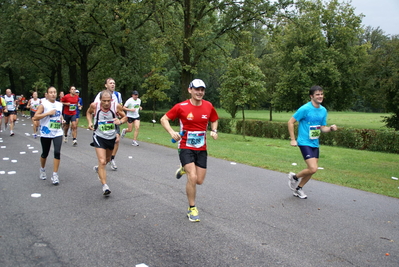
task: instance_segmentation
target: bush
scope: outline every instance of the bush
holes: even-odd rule
[[[336,131],[321,135],[320,140],[320,144],[324,145],[337,146],[354,149],[393,153],[399,153],[399,132],[391,129],[380,130],[364,129],[340,128]],[[253,120],[246,120],[245,124],[246,126],[246,135],[255,137],[259,137],[279,139],[285,139],[289,140],[289,135],[287,123],[265,121]],[[243,120],[220,118],[218,122],[218,131],[225,133],[242,134]],[[142,111],[140,114],[141,120],[147,122],[151,122],[153,118],[153,113],[149,111]],[[157,112],[155,118],[156,122],[159,123],[160,118],[165,114],[161,112]],[[179,120],[172,121],[170,125],[179,126]],[[297,123],[295,126],[295,133],[297,136]]]

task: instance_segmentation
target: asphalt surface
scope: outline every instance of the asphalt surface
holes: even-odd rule
[[[294,197],[288,186],[287,174],[244,165],[210,157],[208,161],[208,173],[204,184],[197,188],[197,205],[201,219],[200,223],[192,223],[186,218],[187,202],[185,191],[185,176],[178,180],[173,176],[179,164],[176,150],[140,141],[140,147],[131,147],[131,139],[123,138],[116,159],[118,170],[113,172],[107,165],[108,183],[112,192],[110,197],[103,197],[100,182],[92,169],[97,161],[94,149],[89,146],[91,134],[87,129],[78,128],[78,147],[72,147],[72,140],[62,146],[61,166],[59,171],[60,185],[54,186],[51,181],[53,154],[51,150],[47,163],[47,181],[39,180],[39,159],[41,152],[40,140],[27,135],[31,133],[31,121],[20,117],[13,137],[9,137],[9,131],[0,133],[0,212],[0,266],[191,266],[399,266],[399,199],[392,198],[312,180],[304,189],[309,198],[304,200]],[[140,136],[139,140],[146,140],[146,136]],[[41,197],[31,197],[36,192]]]

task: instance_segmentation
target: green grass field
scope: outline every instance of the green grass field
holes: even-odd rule
[[[391,179],[391,177],[399,177],[399,155],[376,152],[364,151],[327,146],[321,146],[319,166],[323,168],[314,175],[313,179],[393,197],[399,198],[399,181]],[[291,147],[288,140],[248,137],[244,140],[241,135],[219,133],[219,140],[208,139],[208,151],[210,156],[249,165],[286,173],[291,171],[297,172],[306,167],[299,150],[297,147]],[[349,127],[358,128],[358,125],[363,125],[363,128],[375,129],[384,126],[379,122],[381,114],[341,112],[330,112],[330,121],[342,127]],[[170,136],[159,123],[154,124],[142,121],[138,141],[153,143],[174,148],[178,145],[170,143]],[[250,111],[247,118],[256,119],[262,119],[261,115],[266,112]],[[274,121],[287,121],[292,114],[284,113],[279,113],[279,118]],[[84,116],[80,121],[79,126],[87,125]],[[131,132],[125,138],[132,138]],[[291,164],[297,162],[297,167]],[[222,111],[220,116],[225,117]],[[357,122],[354,126],[351,122]]]
[[[384,127],[382,120],[384,116],[388,116],[391,114],[385,113],[372,113],[350,112],[328,112],[328,124],[335,124],[339,127],[348,127],[362,129],[379,129]],[[245,110],[245,119],[264,120],[270,120],[270,115],[268,110]],[[295,112],[274,112],[272,115],[272,120],[276,122],[287,122],[292,116]],[[219,116],[225,118],[230,118],[230,116],[227,112],[222,109],[217,109]],[[241,120],[242,116],[241,112],[238,112],[236,118],[236,119]]]

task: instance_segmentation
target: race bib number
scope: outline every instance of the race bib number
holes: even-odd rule
[[[10,110],[14,108],[14,104],[13,101],[7,101],[6,105],[8,110],[9,108]]]
[[[189,147],[199,148],[205,145],[205,140],[206,132],[204,131],[190,131],[187,133],[187,137],[186,146]]]
[[[56,130],[61,129],[61,121],[59,120],[50,120],[50,124],[49,127],[50,129],[54,129]]]
[[[103,122],[98,122],[98,126],[99,130],[103,132],[107,132],[110,131],[115,130],[115,126],[114,121],[101,121]]]
[[[319,125],[317,126],[310,126],[309,131],[309,138],[312,139],[318,139],[320,137],[321,131],[321,126]]]
[[[77,107],[77,105],[75,104],[70,104],[69,107],[69,111],[75,111]]]

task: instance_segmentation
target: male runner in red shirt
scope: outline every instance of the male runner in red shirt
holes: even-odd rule
[[[199,222],[200,220],[197,209],[195,205],[196,189],[196,184],[201,185],[204,181],[206,173],[207,164],[206,133],[209,121],[211,122],[211,130],[210,135],[215,141],[217,138],[218,115],[213,105],[208,101],[202,99],[205,94],[205,83],[199,79],[195,79],[190,84],[188,90],[191,98],[176,105],[161,118],[161,124],[174,140],[179,141],[179,156],[182,167],[177,170],[176,174],[176,178],[180,178],[183,174],[187,174],[186,192],[188,200],[189,206],[187,213],[189,220],[193,222]],[[170,125],[169,121],[179,118],[180,124],[180,133],[173,130]]]
[[[76,88],[73,86],[71,86],[69,92],[71,92],[60,99],[62,100],[60,100],[64,106],[63,110],[65,123],[63,128],[64,132],[64,142],[66,143],[68,140],[68,133],[69,125],[71,124],[72,135],[73,139],[73,146],[77,146],[77,130],[76,115],[76,111],[78,107],[79,96],[75,94]]]

